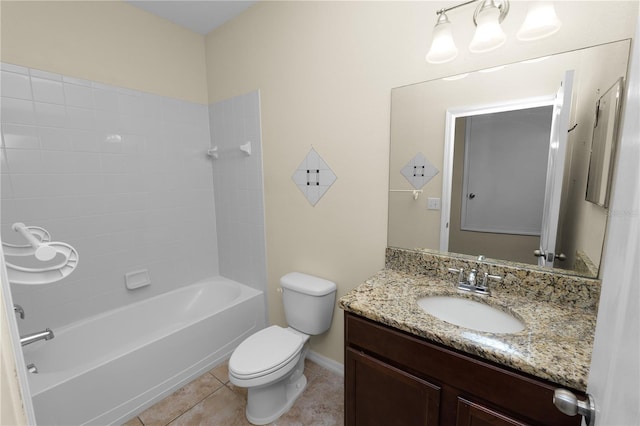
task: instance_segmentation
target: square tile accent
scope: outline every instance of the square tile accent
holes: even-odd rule
[[[438,169],[426,159],[422,153],[417,153],[401,170],[401,174],[412,184],[415,189],[420,189],[434,177],[439,173]]]
[[[292,178],[294,182],[307,199],[313,207],[331,186],[337,178],[331,169],[313,148],[312,148],[293,174]]]

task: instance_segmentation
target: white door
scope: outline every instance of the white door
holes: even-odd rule
[[[640,117],[640,47],[638,43],[640,35],[640,19],[637,23],[624,103],[621,135],[610,206],[603,266],[602,289],[599,307],[594,347],[587,391],[594,397],[597,411],[595,424],[600,426],[640,424],[640,284],[638,278],[640,274],[640,178],[640,129],[638,117]]]
[[[461,219],[461,229],[467,231],[539,236],[545,196],[545,174],[540,172],[547,169],[551,121],[553,105],[540,107],[528,108],[470,116],[466,119]]]
[[[540,243],[540,255],[538,262],[538,266],[552,267],[555,259],[556,236],[558,227],[565,158],[566,154],[571,105],[574,70],[565,71],[564,78],[556,95],[554,106],[551,128],[547,170],[546,184]]]

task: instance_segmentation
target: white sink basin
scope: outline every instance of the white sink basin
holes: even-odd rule
[[[503,311],[483,303],[478,302],[465,298],[446,296],[431,296],[422,298],[417,301],[418,305],[427,313],[447,322],[463,327],[479,331],[494,333],[515,333],[524,330],[525,324],[515,317]]]

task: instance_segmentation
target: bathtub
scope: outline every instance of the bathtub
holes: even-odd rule
[[[234,348],[247,337],[265,326],[264,296],[261,292],[223,277],[213,277],[188,286],[101,314],[54,330],[55,338],[23,347],[26,364],[35,363],[39,374],[29,374],[29,387],[33,400],[37,423],[43,425],[118,424],[124,422],[230,356]]]

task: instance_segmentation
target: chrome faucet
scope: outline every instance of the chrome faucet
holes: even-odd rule
[[[469,273],[469,274],[467,278],[467,283],[470,285],[475,286],[476,284],[477,269],[472,269]]]
[[[40,340],[50,340],[54,338],[54,334],[52,330],[47,328],[43,331],[37,332],[26,335],[20,337],[20,342],[22,346],[30,344]]]
[[[487,272],[482,273],[482,281],[479,283],[478,276],[478,269],[473,268],[466,277],[463,268],[458,269],[452,268],[448,268],[449,272],[455,273],[459,274],[458,278],[457,289],[484,295],[490,295],[489,282],[488,284],[489,279],[500,280],[502,277],[496,275],[492,275]],[[484,256],[480,255],[477,260],[479,269],[485,258]]]

